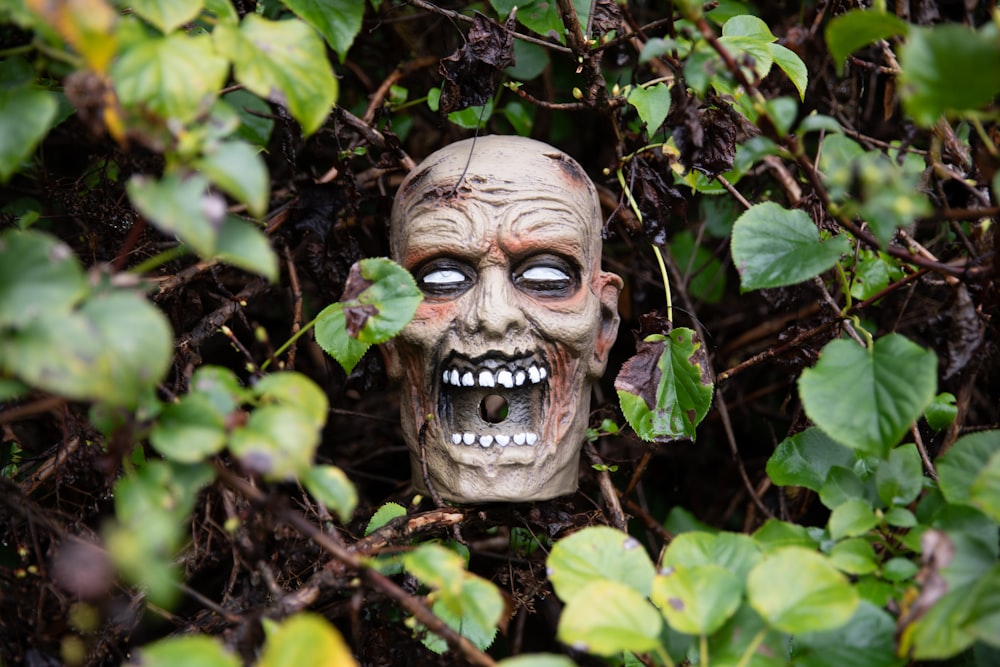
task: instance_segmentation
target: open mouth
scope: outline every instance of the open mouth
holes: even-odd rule
[[[549,366],[539,354],[511,358],[497,353],[492,353],[472,360],[453,353],[443,364],[440,371],[439,414],[445,437],[458,447],[498,448],[534,446],[540,439],[543,413],[548,391]]]

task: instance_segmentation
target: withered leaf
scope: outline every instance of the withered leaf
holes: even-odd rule
[[[345,304],[344,311],[346,330],[351,337],[357,338],[359,333],[365,326],[369,318],[378,315],[379,311],[377,307],[371,304],[361,304]]]
[[[493,20],[481,14],[476,14],[465,45],[449,56],[440,61],[439,70],[444,78],[439,105],[442,115],[474,106],[486,105],[497,91],[503,69],[515,65],[512,35],[516,13],[512,12],[507,21],[506,29]]]
[[[663,176],[663,169],[643,158],[637,158],[633,161],[634,177],[634,195],[643,218],[642,224],[643,233],[651,243],[662,246],[666,244],[671,222],[682,223],[686,220],[687,198]]]
[[[698,109],[694,104],[688,104],[684,107],[682,121],[674,131],[673,135],[680,154],[681,163],[688,169],[695,169],[713,177],[732,169],[735,157],[738,129],[732,115],[721,109],[717,108]]]
[[[613,31],[620,30],[623,21],[623,17],[621,9],[615,0],[599,0],[595,3],[591,21],[591,37],[600,37]]]

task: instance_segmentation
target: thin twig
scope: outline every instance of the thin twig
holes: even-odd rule
[[[927,473],[935,482],[938,481],[938,476],[935,468],[928,454],[918,427],[915,422],[911,427],[911,432],[914,438],[915,443],[921,459]]]
[[[607,507],[611,524],[616,528],[623,531],[627,531],[627,522],[619,501],[618,494],[612,482],[608,470],[590,441],[584,443],[584,451],[590,461],[592,466],[596,466],[600,488]]]

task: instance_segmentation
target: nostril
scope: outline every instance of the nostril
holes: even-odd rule
[[[479,412],[482,419],[489,423],[496,424],[502,422],[508,417],[509,407],[507,400],[499,395],[492,394],[485,397],[482,401],[479,407]]]

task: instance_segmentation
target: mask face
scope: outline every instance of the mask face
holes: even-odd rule
[[[527,501],[556,497],[576,491],[579,456],[588,423],[591,385],[603,372],[618,326],[617,300],[622,283],[617,275],[601,271],[601,213],[594,185],[575,161],[551,146],[522,137],[490,136],[453,144],[429,156],[401,185],[392,210],[391,235],[393,258],[412,272],[425,297],[411,323],[384,348],[389,374],[402,382],[401,423],[410,452],[415,486],[425,491],[421,454],[426,461],[428,479],[443,498],[456,502]]]

